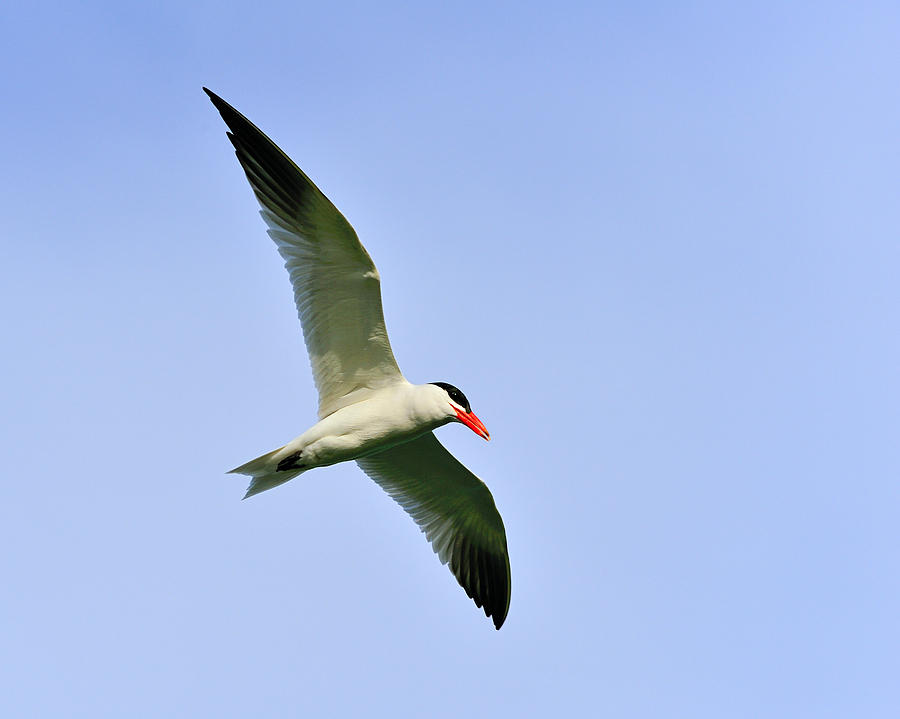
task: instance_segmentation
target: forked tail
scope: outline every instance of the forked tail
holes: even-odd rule
[[[259,493],[273,488],[286,482],[302,473],[304,468],[284,470],[278,470],[279,462],[282,458],[284,447],[280,447],[248,462],[228,472],[253,477],[243,498],[245,499]]]

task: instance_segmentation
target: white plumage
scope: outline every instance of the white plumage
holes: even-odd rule
[[[410,514],[426,535],[442,562],[447,563],[460,584],[499,629],[508,613],[511,583],[505,530],[489,489],[440,444],[431,430],[457,420],[488,440],[489,434],[460,391],[448,383],[411,384],[401,375],[385,329],[378,271],[350,224],[305,174],[274,143],[225,101],[204,88],[230,129],[228,135],[261,207],[261,214],[289,273],[319,398],[319,422],[290,442],[231,471],[252,477],[246,497],[273,488],[313,468],[353,460]]]

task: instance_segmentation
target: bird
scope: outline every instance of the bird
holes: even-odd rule
[[[487,441],[491,436],[462,391],[447,382],[411,383],[401,373],[390,345],[383,314],[379,272],[350,223],[304,172],[276,144],[225,100],[203,87],[228,128],[227,135],[260,207],[261,215],[288,271],[318,394],[318,422],[291,441],[230,471],[251,477],[244,499],[278,486],[312,469],[352,460],[412,517],[443,564],[447,565],[463,589],[499,630],[507,617],[511,594],[511,575],[505,528],[489,488],[440,443],[432,431],[454,421],[465,425]]]

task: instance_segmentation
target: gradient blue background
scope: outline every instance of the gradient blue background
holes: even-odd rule
[[[900,708],[900,442],[900,92],[900,9],[896,3],[785,3],[457,3],[450,7],[387,3],[35,3],[1,8],[0,290],[3,496],[0,505],[0,705],[5,716],[896,717]],[[400,509],[353,465],[327,468],[244,503],[244,480],[222,472],[288,440],[314,421],[316,398],[286,276],[203,84],[260,124],[309,173],[352,222],[382,271],[386,319],[400,365],[411,381],[447,380],[463,388],[494,437],[486,444],[459,425],[442,429],[439,438],[490,485],[506,523],[513,571],[511,614],[499,634],[469,600]]]

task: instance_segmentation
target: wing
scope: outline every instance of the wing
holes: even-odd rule
[[[511,591],[511,578],[505,529],[488,487],[464,466],[430,432],[414,440],[357,460],[360,467],[407,511],[426,535],[443,564],[449,563],[450,569],[470,598],[490,616],[498,630],[507,616]]]
[[[372,260],[349,223],[326,197],[291,159],[254,125],[221,98],[204,88],[230,129],[228,136],[235,148],[237,157],[262,208],[261,212],[288,270],[319,397],[319,418],[325,417],[341,407],[361,399],[360,393],[404,380],[392,352],[385,326],[380,289],[380,277]]]

